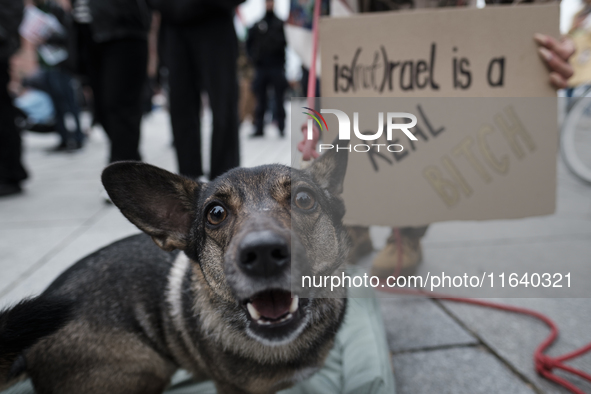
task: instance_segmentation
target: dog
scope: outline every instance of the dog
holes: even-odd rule
[[[304,171],[280,165],[233,169],[209,183],[200,183],[147,164],[136,162],[113,163],[103,171],[102,181],[112,201],[127,219],[144,232],[111,244],[76,263],[57,278],[42,295],[0,313],[0,344],[9,342],[16,330],[24,330],[22,338],[10,347],[0,347],[0,379],[15,381],[29,376],[38,394],[156,394],[164,391],[178,368],[189,370],[197,380],[212,379],[219,394],[268,394],[289,387],[309,377],[321,368],[343,319],[346,306],[345,290],[331,298],[301,297],[291,292],[291,272],[326,273],[334,271],[345,261],[348,251],[348,238],[342,220],[345,210],[341,196],[347,162],[347,152],[327,152]],[[24,331],[31,322],[44,329]]]

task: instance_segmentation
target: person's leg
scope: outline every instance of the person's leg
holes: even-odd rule
[[[76,86],[74,77],[68,72],[61,70],[59,71],[60,77],[60,84],[62,91],[65,109],[66,113],[74,119],[73,130],[68,130],[70,139],[74,144],[74,148],[81,148],[82,146],[84,137],[81,129],[80,118],[80,110],[76,96]]]
[[[164,26],[160,27],[164,30],[163,36],[165,40],[163,53],[165,62],[169,71],[169,95],[170,115],[175,147],[177,155],[179,173],[190,178],[196,178],[203,175],[201,153],[200,112],[201,106],[200,85],[198,75],[198,64],[194,59],[199,56],[198,51],[194,46],[198,44],[192,41],[192,37],[188,37],[183,27]]]
[[[414,273],[418,265],[422,259],[422,251],[421,240],[424,236],[429,226],[421,226],[419,227],[413,227],[393,228],[390,236],[387,241],[386,245],[382,251],[377,255],[372,264],[372,274],[381,277],[386,277],[398,273],[398,275],[410,275]]]
[[[255,132],[252,136],[264,136],[265,115],[267,108],[267,100],[268,102],[267,91],[268,86],[267,79],[267,69],[256,69],[252,90],[256,98],[256,106],[254,120]]]
[[[285,91],[287,87],[287,81],[285,77],[285,74],[282,68],[278,68],[273,70],[272,77],[272,83],[274,87],[275,109],[276,119],[281,136],[285,135],[284,134],[285,124],[285,112],[284,101]]]
[[[27,178],[27,173],[22,164],[21,159],[21,149],[22,151],[20,131],[17,128],[14,121],[15,113],[11,98],[8,93],[7,86],[9,82],[9,63],[5,60],[0,62],[0,196],[21,192],[20,183]]]
[[[67,106],[65,100],[63,82],[61,74],[59,70],[51,69],[41,71],[44,84],[47,88],[47,92],[50,96],[54,107],[55,113],[56,130],[60,136],[61,142],[57,147],[50,149],[53,151],[62,151],[67,150],[70,138],[68,131],[65,124],[65,116],[67,112]]]
[[[110,162],[129,160],[140,161],[139,147],[140,131],[142,115],[142,94],[147,72],[147,41],[139,39],[123,39],[100,44],[102,57],[101,72],[102,91],[100,96],[102,112],[100,117],[103,127],[111,142]]]
[[[53,69],[40,69],[39,71],[32,75],[25,78],[21,81],[23,87],[33,88],[47,93],[51,99],[52,106],[54,111],[55,130],[60,137],[60,141],[58,145],[49,149],[50,152],[55,152],[66,151],[68,144],[68,134],[65,126],[64,119],[65,110],[63,104],[63,100],[61,97],[61,88],[58,73]]]
[[[92,100],[91,100],[93,120],[92,125],[102,122],[100,120],[102,110],[100,106],[102,102],[101,98],[102,94],[101,81],[101,58],[100,47],[93,41],[91,32],[88,24],[81,24],[75,23],[77,39],[78,63],[78,74],[85,76],[92,91]]]
[[[211,153],[211,163],[210,180],[233,168],[239,166],[240,158],[238,127],[238,92],[237,69],[237,57],[238,51],[237,40],[232,19],[228,18],[208,23],[198,29],[202,32],[207,33],[201,40],[201,62],[202,72],[201,77],[208,94],[213,117],[213,127]]]

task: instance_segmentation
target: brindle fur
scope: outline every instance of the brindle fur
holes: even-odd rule
[[[325,273],[336,269],[345,260],[347,239],[342,224],[344,205],[340,198],[346,163],[346,154],[328,153],[305,172],[276,165],[232,170],[210,183],[201,184],[146,164],[131,162],[114,163],[103,172],[103,182],[113,202],[129,220],[146,233],[124,239],[98,251],[75,264],[52,283],[42,296],[73,300],[74,306],[69,323],[22,352],[19,357],[20,373],[30,376],[39,394],[141,394],[162,393],[177,368],[185,368],[201,379],[213,379],[220,393],[273,393],[308,377],[322,366],[343,318],[346,302],[344,298],[302,298],[300,306],[308,318],[305,327],[295,338],[279,343],[267,343],[250,335],[248,316],[240,301],[257,291],[272,288],[290,289],[289,270],[278,278],[254,280],[242,274],[235,264],[240,239],[253,230],[271,230],[290,240],[292,270],[301,267],[311,273]],[[303,212],[292,206],[291,191],[303,185],[315,193],[319,208],[312,213]],[[224,224],[216,229],[208,227],[205,220],[206,210],[211,201],[223,202],[230,213]]]

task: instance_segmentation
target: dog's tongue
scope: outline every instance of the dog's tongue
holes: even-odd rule
[[[277,290],[273,290],[261,293],[252,298],[251,302],[261,316],[265,318],[274,320],[288,313],[289,311],[292,300],[291,295],[289,292]]]

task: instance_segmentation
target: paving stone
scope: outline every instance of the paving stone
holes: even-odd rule
[[[56,253],[27,277],[15,284],[0,300],[0,305],[14,303],[23,298],[41,293],[55,278],[77,261],[97,250],[113,242],[133,234],[139,233],[138,229],[127,220],[115,207],[105,210],[103,216],[90,227],[78,227],[79,235]]]
[[[31,181],[25,188],[25,192],[21,195],[5,198],[0,201],[0,224],[4,225],[21,222],[53,221],[57,222],[65,220],[87,220],[103,208],[103,203],[100,197],[100,183],[94,181],[91,185],[75,183],[38,183]]]
[[[33,229],[29,228],[7,229],[0,229],[0,294],[11,284],[18,279],[34,266],[38,261],[67,240],[76,230],[79,226],[60,226],[62,227],[41,228]]]
[[[408,353],[393,356],[393,363],[396,380],[397,394],[510,394],[531,394],[535,393],[530,387],[517,377],[502,363],[491,354],[479,348],[472,347]]]
[[[429,271],[432,275],[444,273],[451,276],[467,274],[482,277],[486,272],[487,280],[490,273],[495,273],[495,290],[490,292],[480,288],[476,289],[464,288],[439,290],[445,293],[459,294],[475,297],[539,297],[543,296],[558,297],[591,297],[591,291],[591,264],[589,264],[591,253],[591,237],[585,235],[557,237],[551,238],[540,238],[528,243],[517,244],[477,245],[467,245],[436,248],[424,246],[424,262],[419,268],[419,274],[426,276]],[[536,288],[520,286],[514,288],[508,287],[508,275],[513,272],[546,273],[571,273],[571,288],[545,288],[541,286]],[[505,273],[505,288],[500,288],[500,273]]]
[[[459,221],[439,223],[431,225],[423,242],[423,246],[431,248],[454,246],[497,244],[509,244],[527,243],[545,238],[555,238],[558,234],[561,238],[586,236],[591,241],[591,216],[555,215],[550,216],[538,217],[515,220],[479,221]]]
[[[430,299],[408,298],[380,298],[379,300],[386,329],[390,350],[395,353],[403,351],[458,345],[473,345],[479,342],[467,332]]]
[[[568,392],[539,377],[535,371],[533,361],[533,352],[537,347],[549,334],[549,330],[544,323],[530,317],[468,305],[445,302],[445,306],[500,356],[533,382],[545,393],[565,393]],[[548,316],[558,324],[560,331],[560,335],[555,345],[550,348],[548,354],[552,356],[558,356],[574,350],[591,342],[591,304],[588,299],[499,299],[494,301],[528,308],[539,311]],[[591,370],[591,353],[583,357],[566,363],[587,372]],[[591,383],[584,382],[570,375],[569,379],[580,387],[585,393],[591,393]]]

